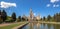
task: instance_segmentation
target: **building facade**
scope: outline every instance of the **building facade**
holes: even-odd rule
[[[28,20],[31,21],[35,21],[40,19],[40,13],[38,16],[34,16],[34,14],[32,10],[32,8],[30,8],[30,15],[28,16]]]

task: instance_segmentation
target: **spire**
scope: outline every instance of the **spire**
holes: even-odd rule
[[[32,12],[32,8],[30,8],[30,12]]]
[[[30,8],[30,20],[33,20],[34,14],[33,16],[32,8]]]
[[[32,8],[30,8],[30,17],[32,17]]]

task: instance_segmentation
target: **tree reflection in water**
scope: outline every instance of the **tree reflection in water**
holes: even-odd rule
[[[58,25],[54,24],[54,29],[60,29],[60,24],[56,24]]]

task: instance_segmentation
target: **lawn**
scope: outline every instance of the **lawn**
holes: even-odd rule
[[[18,22],[20,23],[13,24],[6,26],[0,27],[0,29],[12,29],[14,27],[27,23],[28,22]]]

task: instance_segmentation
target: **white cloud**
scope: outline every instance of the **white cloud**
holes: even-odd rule
[[[51,7],[59,7],[60,5],[58,5],[58,2],[60,2],[60,0],[50,0],[50,4],[47,4],[47,7],[53,6]],[[51,5],[51,3],[52,3],[52,4]]]
[[[16,7],[16,3],[12,3],[1,1],[0,3],[0,7],[3,8],[8,8],[14,6],[12,7]]]
[[[50,0],[51,3],[59,2],[59,0]]]
[[[50,4],[47,4],[47,7],[50,7]]]
[[[53,5],[53,7],[59,7],[59,5]]]

